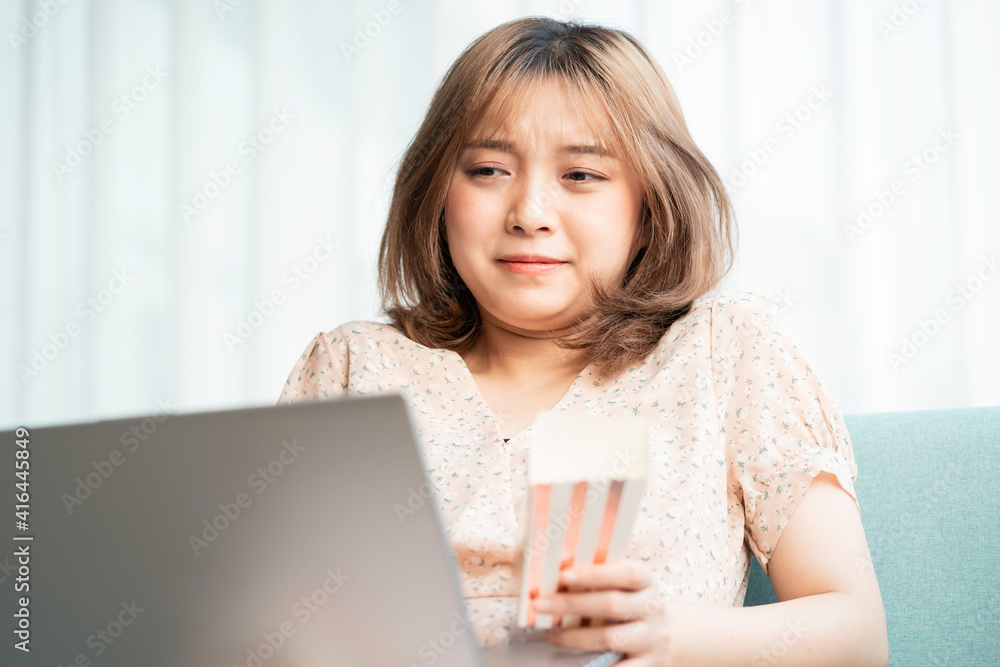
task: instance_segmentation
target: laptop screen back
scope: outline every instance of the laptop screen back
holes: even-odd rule
[[[150,417],[34,429],[28,435],[28,528],[5,531],[24,539],[8,541],[0,557],[1,614],[28,626],[30,654],[17,649],[9,633],[0,650],[0,665],[141,665],[145,667],[207,665],[252,667],[377,664],[480,665],[480,656],[464,617],[453,556],[443,544],[437,513],[427,494],[423,469],[402,396],[386,396],[208,413]],[[17,464],[17,432],[1,433],[0,474],[9,511],[13,511]],[[28,550],[21,591],[16,590],[19,564],[14,549]],[[448,649],[428,649],[448,634]]]

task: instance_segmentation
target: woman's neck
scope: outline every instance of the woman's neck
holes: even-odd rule
[[[472,374],[504,379],[516,383],[558,381],[563,378],[575,378],[589,363],[583,351],[560,347],[555,341],[551,333],[522,331],[484,320],[480,336],[474,344],[461,354]]]

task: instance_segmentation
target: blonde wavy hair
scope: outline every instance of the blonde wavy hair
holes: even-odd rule
[[[622,30],[531,16],[502,24],[474,40],[453,63],[433,97],[426,116],[400,162],[378,257],[379,289],[384,313],[412,340],[428,347],[461,351],[475,342],[482,328],[478,305],[455,271],[445,239],[444,209],[451,177],[463,145],[477,128],[492,128],[497,137],[515,120],[522,101],[538,83],[558,77],[576,94],[599,143],[621,156],[643,183],[643,208],[640,234],[649,245],[635,250],[622,285],[595,284],[589,314],[556,342],[563,347],[583,350],[589,361],[599,363],[601,376],[610,379],[648,356],[672,323],[690,311],[691,302],[714,289],[733,265],[736,231],[733,209],[720,176],[691,139],[677,97],[660,67],[636,39]]]

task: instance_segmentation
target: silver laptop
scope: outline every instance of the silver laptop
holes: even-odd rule
[[[2,432],[0,439],[0,494],[5,517],[0,554],[0,613],[15,632],[5,631],[0,651],[1,665],[191,667],[424,666],[609,665],[623,658],[622,654],[573,652],[544,641],[479,648],[465,613],[454,558],[432,501],[401,523],[393,507],[425,482],[424,468],[403,397],[397,395],[180,415],[162,414],[92,423]]]

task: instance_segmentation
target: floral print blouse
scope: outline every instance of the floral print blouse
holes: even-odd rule
[[[651,473],[632,531],[627,557],[645,561],[657,575],[661,596],[725,606],[742,606],[747,587],[751,553],[765,570],[782,530],[815,476],[828,470],[858,504],[854,488],[857,472],[850,437],[838,408],[793,339],[774,302],[751,292],[718,292],[697,298],[688,314],[675,322],[644,361],[610,382],[603,379],[596,363],[584,369],[552,410],[595,415],[640,415],[649,420]],[[413,417],[436,507],[456,558],[467,612],[480,646],[529,640],[539,633],[516,626],[518,585],[512,566],[524,542],[527,458],[532,442],[531,426],[505,441],[467,366],[457,352],[421,346],[388,324],[354,321],[315,336],[292,369],[278,403],[402,392]]]

